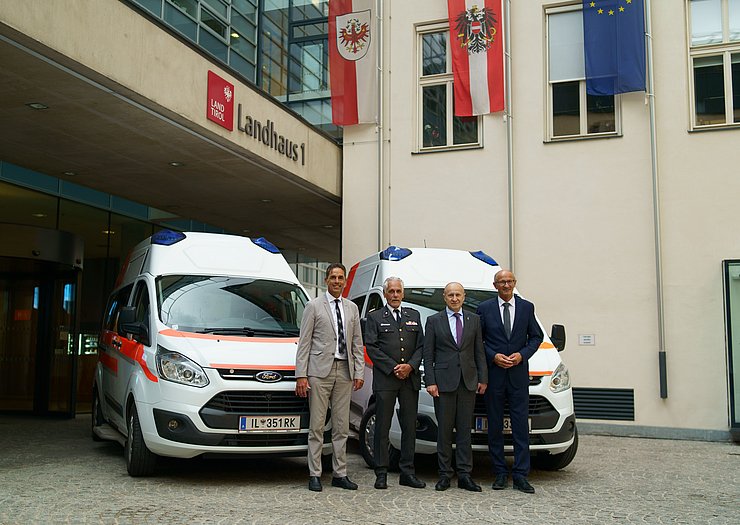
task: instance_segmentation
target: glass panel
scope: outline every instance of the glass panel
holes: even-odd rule
[[[314,42],[310,43],[291,44],[291,62],[290,93],[307,93],[328,90],[328,69],[327,67],[328,57],[325,51],[324,42]]]
[[[197,12],[198,14],[197,5],[197,0],[168,0],[170,2],[181,10],[189,14],[192,18],[197,20]]]
[[[153,14],[158,17],[162,17],[162,0],[133,0],[138,4],[145,8]]]
[[[291,14],[293,21],[309,20],[328,16],[328,0],[292,0],[293,5]]]
[[[721,124],[726,122],[725,113],[725,94],[722,55],[707,57],[694,58],[694,80],[696,124],[700,125]]]
[[[599,96],[587,95],[587,133],[592,133],[615,132],[615,100],[613,95]]]
[[[454,116],[454,97],[453,99],[453,121],[452,125],[453,131],[453,144],[474,144],[478,142],[478,129],[477,125],[478,121],[478,117],[462,117]]]
[[[312,37],[319,37],[324,36],[325,38],[328,34],[328,22],[323,22],[321,23],[300,25],[293,28],[293,38]]]
[[[342,128],[333,124],[332,122],[331,103],[329,98],[324,99],[317,99],[302,101],[288,102],[286,105],[301,115],[311,124],[318,127],[331,136],[337,139],[341,139],[342,135]]]
[[[740,122],[740,54],[732,54],[731,63],[732,86],[733,94],[733,122]]]
[[[740,0],[729,0],[729,41],[740,41]]]
[[[233,8],[237,9],[243,14],[250,18],[254,22],[256,19],[256,6],[254,2],[250,0],[232,0],[232,18],[233,16]]]
[[[254,61],[256,54],[256,49],[254,45],[246,38],[242,35],[233,31],[230,36],[230,42],[232,49],[239,51],[243,55]]]
[[[202,24],[208,27],[218,35],[226,39],[227,31],[227,26],[217,18],[217,17],[207,10],[202,8],[201,11],[201,24]]]
[[[403,304],[416,308],[421,314],[422,320],[427,317],[444,309],[445,305],[443,294],[443,288],[405,288]],[[463,309],[473,314],[482,302],[497,296],[495,291],[465,289],[466,296],[463,305]]]
[[[72,377],[73,364],[76,358],[76,341],[75,326],[76,304],[76,285],[74,281],[70,279],[57,279],[53,282],[52,301],[52,308],[50,314],[50,342],[51,346],[48,411],[53,412],[67,412],[71,409]],[[92,391],[92,382],[88,390]]]
[[[553,113],[553,136],[559,136],[576,135],[580,134],[580,81],[552,84]]]
[[[2,205],[0,209],[0,222],[28,225],[54,229],[56,226],[58,198],[11,184],[0,182],[0,201]]]
[[[256,69],[253,62],[248,61],[239,55],[236,51],[232,49],[229,54],[229,65],[250,81],[256,83]]]
[[[731,427],[735,429],[740,428],[740,261],[725,261],[725,283],[728,308],[727,317],[727,340],[729,356],[728,364],[729,368],[729,377],[731,416]]]
[[[562,13],[548,15],[549,81],[556,81],[580,79],[585,77],[584,67],[583,38],[583,31],[581,11],[573,11]]]
[[[224,18],[228,17],[227,16],[227,6],[220,0],[200,0],[208,5],[213,8],[213,10]]]
[[[249,37],[249,39],[256,40],[256,27],[253,21],[248,20],[242,16],[232,12],[231,22],[232,28],[236,30],[236,32],[240,33]]]
[[[202,48],[210,52],[217,58],[225,62],[227,61],[227,45],[209,33],[204,28],[200,28],[199,32],[200,36],[199,43]]]
[[[447,32],[439,32],[437,33],[431,33],[422,35],[422,75],[427,75],[442,74],[447,72],[446,57]]]
[[[260,77],[259,81],[263,90],[275,97],[287,95],[288,75],[288,33],[289,25],[287,5],[287,0],[284,6],[277,5],[276,0],[270,0],[265,3],[264,11],[261,21],[260,39],[261,39],[260,47],[262,55],[262,70],[258,73]]]
[[[691,46],[705,45],[713,43],[722,42],[722,15],[721,0],[691,0]]]
[[[173,6],[165,5],[165,9],[164,20],[175,29],[187,37],[194,41],[197,39],[197,23],[179,10]]]
[[[443,146],[447,145],[446,124],[446,84],[423,87],[423,94],[422,98],[423,102],[423,147]]]

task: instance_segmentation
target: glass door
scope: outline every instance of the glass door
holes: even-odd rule
[[[740,260],[727,260],[723,262],[724,274],[726,309],[726,320],[727,340],[730,405],[730,429],[733,437],[736,441],[740,440]]]

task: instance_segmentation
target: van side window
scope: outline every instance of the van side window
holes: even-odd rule
[[[145,323],[147,327],[151,329],[150,322],[150,304],[148,290],[145,281],[140,281],[136,287],[132,306],[136,308],[136,322],[140,322]]]
[[[129,285],[110,295],[104,315],[103,324],[103,330],[117,331],[118,314],[123,307],[127,305],[128,301],[133,285]]]
[[[365,304],[366,297],[367,296],[363,295],[357,297],[351,300],[357,305],[359,313],[362,313],[364,304]]]
[[[381,295],[375,292],[370,294],[368,299],[367,306],[366,315],[373,311],[383,307],[384,303],[383,304],[383,299]]]

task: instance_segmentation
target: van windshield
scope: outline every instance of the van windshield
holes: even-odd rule
[[[161,276],[156,280],[159,315],[162,322],[175,330],[226,335],[268,336],[297,336],[304,308],[308,300],[305,293],[298,285],[278,281],[237,277],[178,275]]]
[[[431,315],[444,309],[446,305],[443,296],[443,288],[405,288],[403,302],[419,310],[423,319]],[[498,296],[496,290],[477,290],[465,289],[466,298],[463,304],[463,309],[474,314],[481,302]]]

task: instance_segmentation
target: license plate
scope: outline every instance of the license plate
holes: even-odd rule
[[[261,415],[257,416],[239,416],[239,432],[296,432],[300,431],[300,415],[294,415],[272,416],[266,415]]]
[[[476,433],[488,433],[488,421],[487,417],[483,416],[479,416],[475,418],[475,422],[473,430]],[[503,434],[509,434],[512,432],[511,425],[511,421],[509,417],[504,417],[503,422]],[[528,418],[528,426],[530,432],[531,430],[531,418]]]

